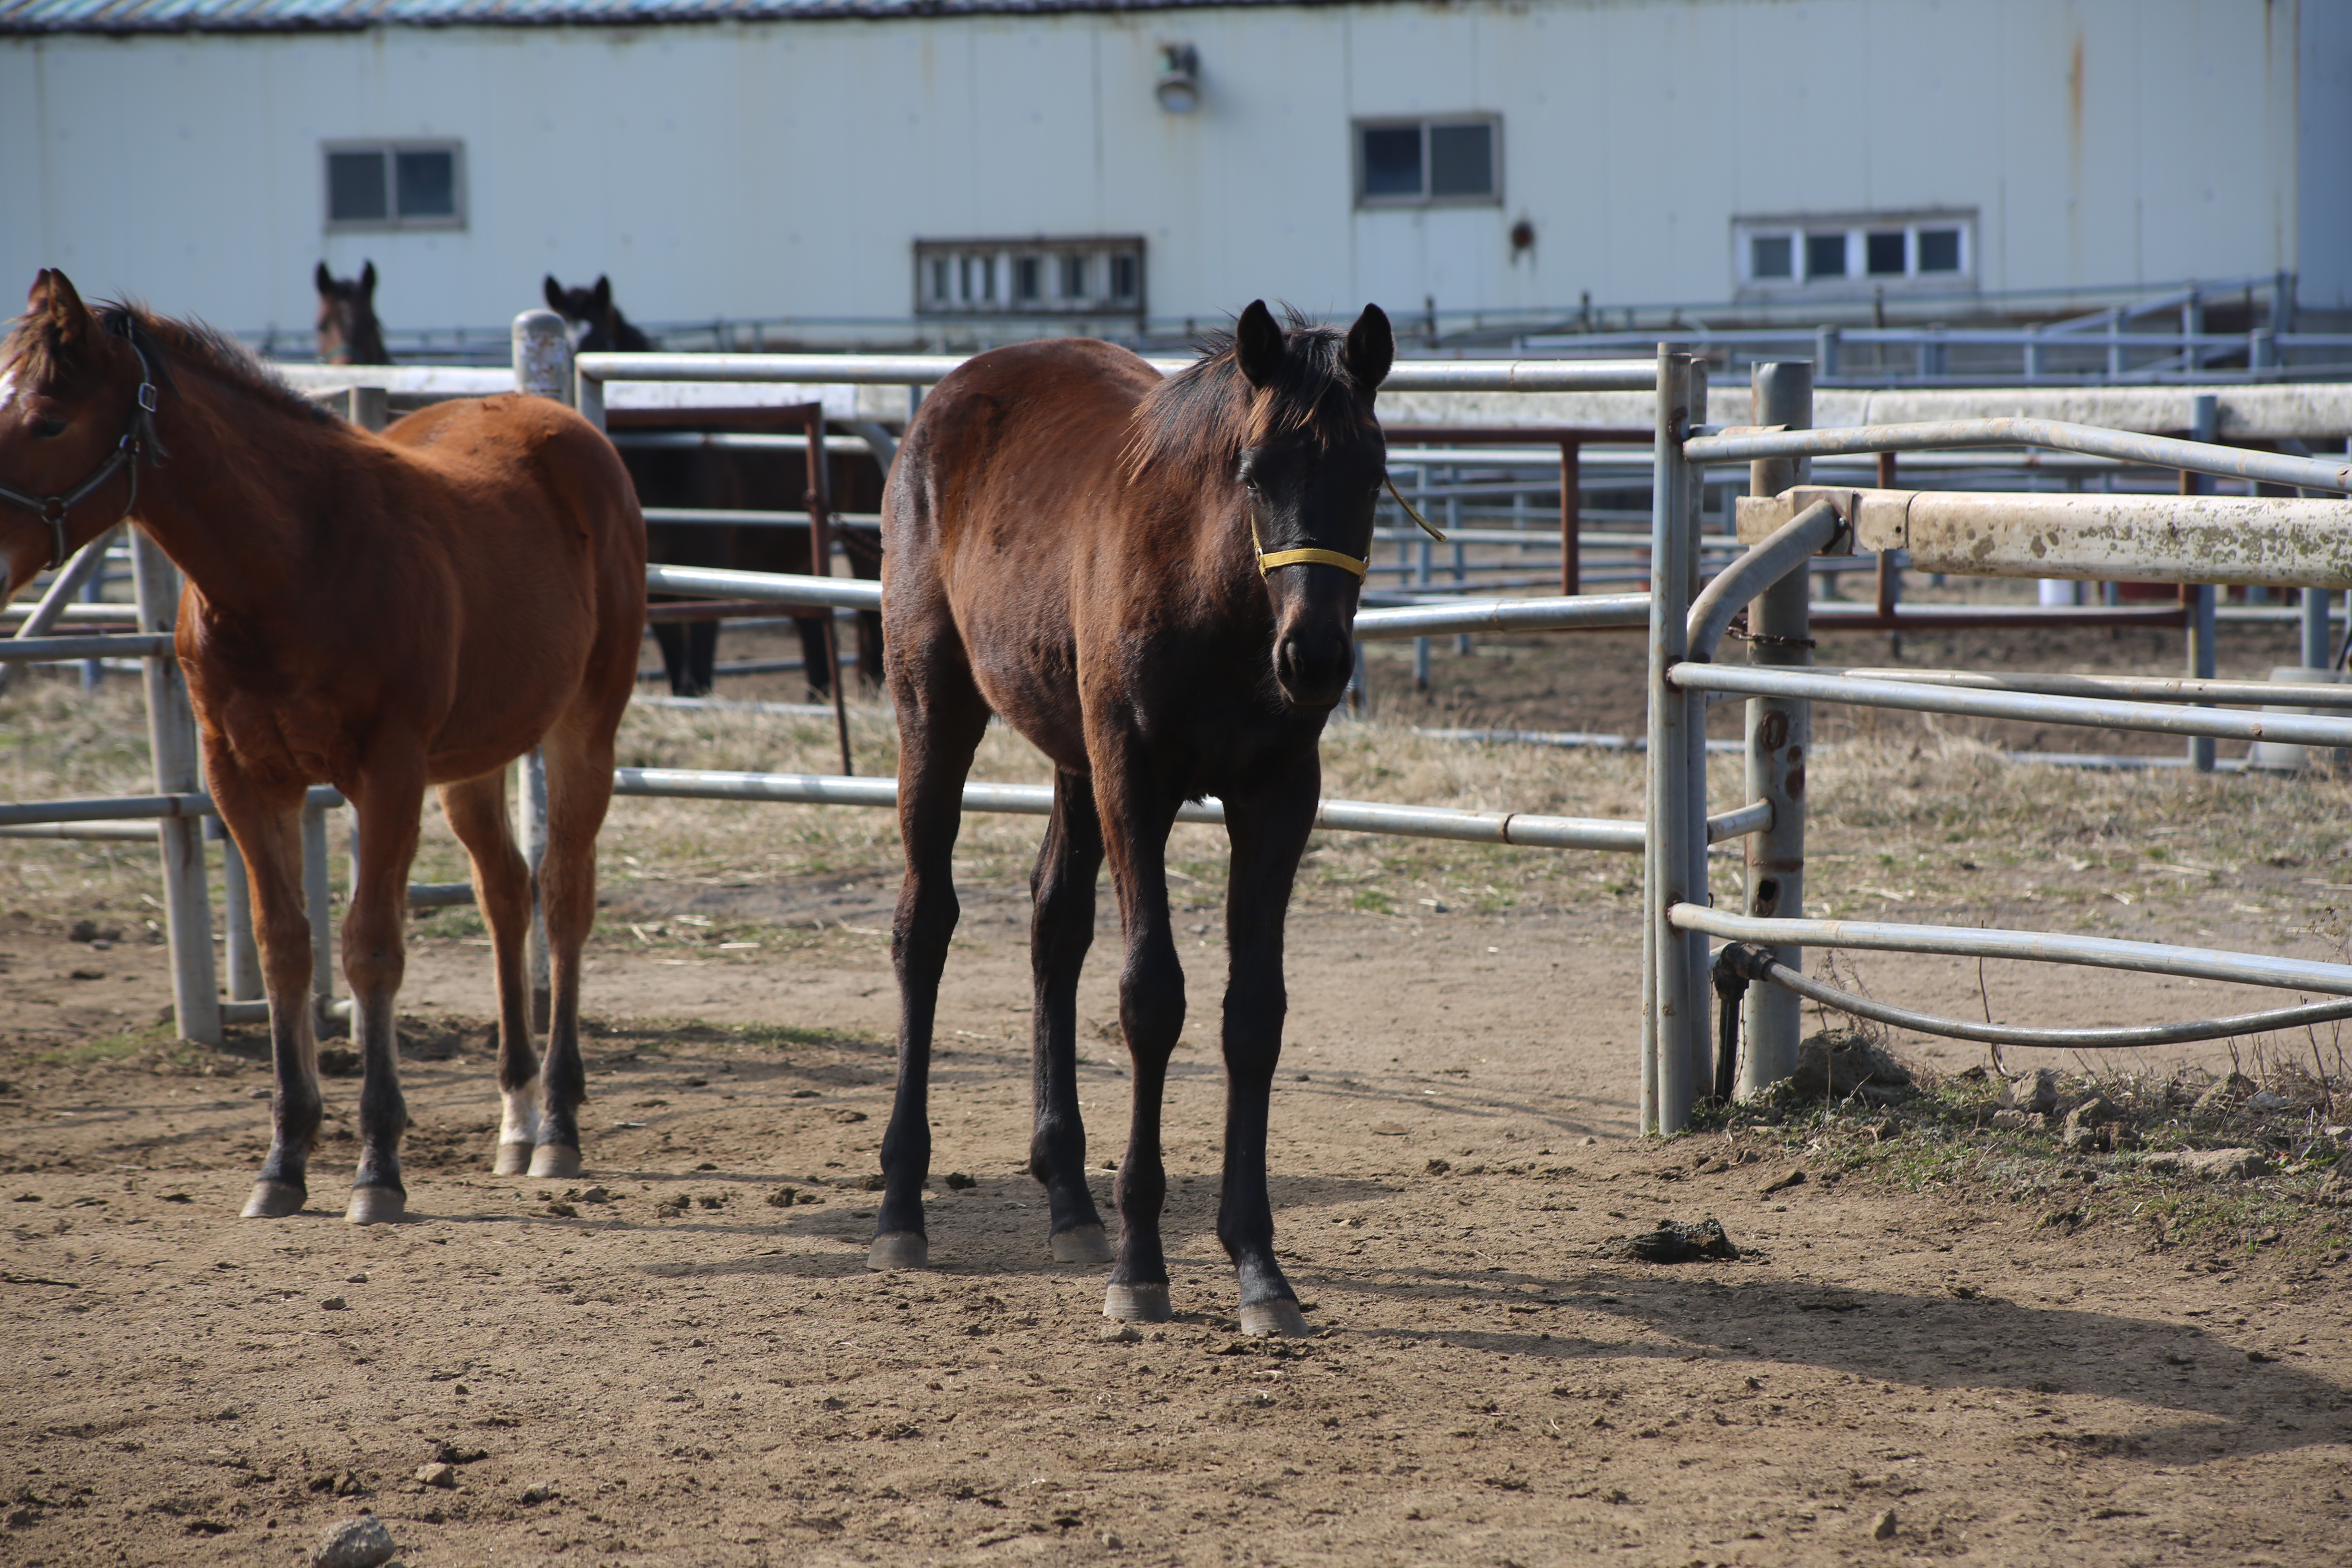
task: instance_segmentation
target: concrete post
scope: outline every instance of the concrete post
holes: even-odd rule
[[[577,376],[569,330],[562,319],[552,311],[536,310],[520,312],[512,322],[512,361],[518,392],[578,405],[601,429],[603,423],[602,384]],[[551,1018],[551,963],[543,914],[539,902],[539,877],[548,837],[546,767],[542,752],[535,749],[521,760],[519,837],[531,877],[531,921],[527,948],[531,999],[531,1027],[545,1031]]]
[[[304,897],[311,940],[311,986],[314,1026],[323,1033],[331,1023],[329,1009],[333,999],[333,933],[330,866],[325,807],[305,803],[301,815]]]
[[[1797,918],[1803,914],[1806,764],[1810,745],[1810,702],[1757,698],[1746,703],[1746,798],[1771,802],[1775,817],[1770,830],[1744,839],[1746,913],[1756,916]],[[1743,1036],[1746,1045],[1735,1087],[1738,1095],[1750,1095],[1794,1074],[1801,1029],[1801,998],[1777,985],[1750,985],[1744,1004]],[[1774,585],[1749,605],[1748,661],[1757,666],[1803,668],[1810,664],[1810,564]],[[1750,369],[1755,423],[1809,429],[1812,423],[1812,367],[1803,362],[1759,363]],[[1781,459],[1751,464],[1750,494],[1771,495],[1807,480],[1807,462]],[[1772,955],[1784,965],[1801,970],[1801,948],[1776,947]]]
[[[177,1029],[182,1037],[217,1047],[223,1039],[200,818],[183,816],[163,819],[158,826]],[[155,789],[162,794],[195,794],[201,790],[197,733],[184,675],[173,657],[164,654],[143,660],[146,702]],[[139,628],[143,633],[169,633],[173,627],[180,588],[179,572],[143,531],[133,530],[131,536]]]

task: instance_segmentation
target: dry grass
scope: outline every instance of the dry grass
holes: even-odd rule
[[[2342,776],[2194,775],[2181,770],[2107,773],[2020,765],[1977,742],[1926,726],[1859,738],[1816,752],[1810,801],[1811,912],[1840,915],[1898,892],[1925,917],[1996,893],[2037,906],[2037,923],[2085,931],[2163,910],[2194,925],[2200,901],[2256,912],[2272,944],[2340,954],[2352,784]],[[900,858],[893,816],[885,811],[652,799],[616,800],[602,846],[606,881],[760,881],[814,877],[893,877]],[[1456,807],[1623,817],[1639,815],[1643,763],[1637,755],[1436,741],[1381,722],[1337,722],[1323,746],[1327,795]],[[1422,899],[1492,911],[1632,899],[1640,871],[1633,858],[1318,833],[1310,848],[1298,895],[1307,904],[1407,912]],[[0,800],[140,793],[151,788],[138,683],[117,679],[90,697],[55,679],[31,681],[0,698]],[[839,766],[829,719],[638,707],[625,719],[619,750],[624,764],[824,773]],[[127,904],[155,893],[153,858],[141,845],[0,841],[20,906],[57,914],[94,897]],[[960,879],[1018,884],[1026,875],[1043,826],[1032,817],[969,816],[957,853]],[[1194,900],[1216,897],[1224,878],[1222,831],[1185,826],[1172,838],[1170,861]],[[1001,725],[985,737],[973,773],[980,779],[1042,784],[1051,777],[1043,758]],[[861,774],[894,772],[897,735],[887,711],[871,704],[852,709],[854,752]],[[415,876],[427,881],[462,879],[464,858],[435,810],[428,809]],[[1723,806],[1740,795],[1738,759],[1720,756],[1711,763],[1712,799]],[[1719,879],[1737,879],[1736,853],[1718,849]]]

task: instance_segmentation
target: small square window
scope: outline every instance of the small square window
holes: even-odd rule
[[[1435,198],[1484,197],[1494,194],[1493,126],[1487,123],[1433,126],[1429,129],[1431,194]]]
[[[1906,270],[1906,232],[1902,230],[1869,232],[1865,237],[1865,266],[1868,275],[1877,277],[1904,275]]]
[[[456,155],[448,149],[396,151],[394,155],[398,213],[403,219],[449,219],[457,215]]]
[[[1363,193],[1366,197],[1420,197],[1423,194],[1423,129],[1418,126],[1366,128],[1362,133]]]
[[[1041,299],[1043,262],[1040,258],[1025,256],[1013,258],[1013,297],[1020,302],[1033,302]]]
[[[1789,235],[1755,236],[1750,242],[1750,277],[1759,279],[1789,279],[1793,274],[1793,240]]]
[[[1066,300],[1083,300],[1087,292],[1087,258],[1082,254],[1066,254],[1061,258],[1059,266],[1061,296]]]
[[[1132,254],[1118,254],[1110,258],[1111,296],[1114,300],[1122,303],[1132,303],[1139,300],[1139,257]]]
[[[1806,275],[1808,279],[1846,277],[1847,235],[1843,231],[1827,233],[1810,233],[1805,237],[1805,255]]]
[[[1962,269],[1961,250],[1961,231],[1956,227],[1923,228],[1918,231],[1918,270],[1922,273],[1958,273]]]
[[[379,149],[362,152],[330,152],[327,156],[328,189],[328,215],[330,223],[381,223],[390,216],[384,154]]]

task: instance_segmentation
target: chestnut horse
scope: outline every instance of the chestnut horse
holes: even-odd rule
[[[1033,877],[1034,1127],[1029,1169],[1049,1194],[1051,1249],[1063,1261],[1113,1261],[1104,1310],[1112,1319],[1166,1321],[1172,1310],[1159,1224],[1166,1192],[1159,1122],[1166,1069],[1185,1017],[1184,989],[1167,901],[1164,847],[1180,805],[1213,794],[1223,802],[1231,845],[1223,1047],[1229,1082],[1218,1235],[1236,1266],[1245,1333],[1304,1333],[1305,1319],[1276,1258],[1265,1162],[1270,1094],[1286,1008],[1282,970],[1284,912],[1319,799],[1318,735],[1352,672],[1352,627],[1386,461],[1373,399],[1394,358],[1389,321],[1370,306],[1346,335],[1295,321],[1286,332],[1260,300],[1199,362],[1168,380],[1128,351],[1094,340],[1054,340],[992,351],[964,363],[927,395],[902,444],[884,500],[885,665],[901,733],[898,809],[908,866],[892,932],[902,1007],[898,1095],[881,1153],[886,1185],[868,1267],[920,1268],[929,1262],[922,1191],[930,1156],[927,1079],[937,994],[959,907],[950,879],[964,781],[992,710],[1045,753],[1055,767],[1054,809]],[[1075,1072],[1075,985],[1093,932],[1096,876],[1108,853],[1125,939],[1118,1016],[1135,1066],[1129,1137],[1114,1187],[1122,1228],[1114,1254],[1088,1190]]]
[[[594,841],[611,795],[614,734],[632,687],[644,608],[644,527],[617,454],[593,427],[555,402],[511,395],[436,404],[373,436],[304,400],[217,333],[118,304],[89,311],[61,272],[43,270],[0,356],[0,498],[7,593],[128,515],[186,573],[175,644],[201,728],[209,791],[247,863],[268,991],[276,1077],[273,1142],[244,1214],[272,1218],[300,1209],[321,1107],[309,987],[310,934],[302,903],[299,815],[307,784],[332,783],[357,812],[358,859],[341,937],[362,1066],[360,1158],[346,1217],[359,1224],[404,1215],[394,1000],[403,974],[406,883],[428,784],[471,858],[474,888],[494,946],[505,1112],[496,1169],[562,1176],[578,1171],[583,1076],[577,1042],[580,952],[594,914]],[[539,883],[552,963],[553,1009],[543,1071],[531,1039],[523,952],[533,888],[508,826],[505,767],[536,745],[547,759],[550,832]]]

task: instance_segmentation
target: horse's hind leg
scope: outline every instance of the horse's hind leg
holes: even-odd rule
[[[583,1066],[579,1047],[579,994],[582,952],[594,920],[596,839],[611,799],[614,752],[610,721],[566,719],[542,739],[549,784],[549,837],[540,873],[540,892],[551,961],[551,1006],[543,1069],[539,1142],[529,1171],[537,1177],[577,1175],[582,1166],[577,1110],[586,1098]]]
[[[265,795],[247,781],[225,746],[207,745],[207,775],[213,795],[246,862],[252,893],[253,918],[269,1003],[274,1078],[271,1144],[242,1216],[274,1218],[298,1212],[307,1200],[307,1163],[321,1115],[311,981],[311,936],[301,893],[300,795],[295,790]]]
[[[1283,974],[1284,923],[1297,863],[1314,820],[1320,773],[1311,752],[1265,796],[1226,803],[1232,849],[1227,915],[1230,969],[1223,1012],[1223,1052],[1227,1072],[1226,1131],[1217,1232],[1238,1270],[1241,1328],[1245,1334],[1306,1334],[1307,1328],[1293,1289],[1276,1259],[1265,1159],[1272,1079],[1278,1062],[1286,1003]]]
[[[358,857],[343,934],[344,967],[352,990],[352,1034],[362,1065],[360,1106],[361,1154],[345,1217],[352,1224],[389,1223],[405,1217],[405,1193],[399,1164],[399,1144],[408,1121],[398,1079],[397,993],[404,977],[407,880],[417,840],[424,786],[421,774],[422,745],[394,739],[383,748],[391,756],[364,767],[351,795],[358,820]]]
[[[1096,878],[1105,854],[1089,778],[1062,771],[1056,775],[1054,810],[1033,876],[1033,1100],[1034,1124],[1029,1171],[1049,1191],[1052,1254],[1059,1261],[1094,1264],[1110,1261],[1112,1252],[1085,1177],[1086,1140],[1076,1083],[1076,991],[1082,963],[1093,938]]]
[[[891,674],[901,733],[898,811],[907,868],[894,918],[891,948],[901,1003],[897,1084],[891,1118],[880,1150],[885,1188],[867,1262],[873,1269],[920,1268],[929,1261],[922,1197],[931,1151],[928,1108],[928,1078],[939,988],[960,907],[952,884],[952,850],[961,825],[962,787],[989,713],[961,659],[951,629],[933,639],[925,656]]]
[[[499,1079],[504,1109],[493,1171],[503,1175],[523,1174],[530,1165],[539,1131],[540,1062],[530,1027],[530,993],[524,971],[525,946],[530,914],[530,870],[514,841],[507,806],[504,769],[443,787],[439,793],[446,818],[469,855],[477,904],[491,937],[499,1022]]]

